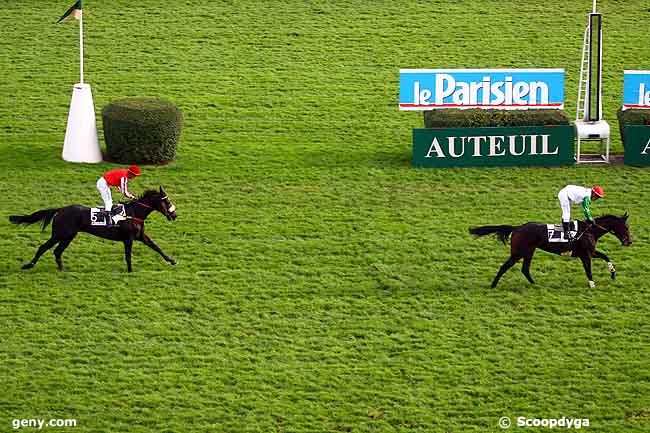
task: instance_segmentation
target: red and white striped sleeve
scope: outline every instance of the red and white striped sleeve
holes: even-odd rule
[[[120,180],[120,192],[127,197],[132,198],[133,198],[133,196],[128,190],[128,179],[126,176],[122,176]]]

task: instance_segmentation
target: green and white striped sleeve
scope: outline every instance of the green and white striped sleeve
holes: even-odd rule
[[[590,197],[585,197],[583,200],[582,204],[582,208],[585,216],[587,220],[592,222],[594,221],[591,213],[590,208],[591,201]]]

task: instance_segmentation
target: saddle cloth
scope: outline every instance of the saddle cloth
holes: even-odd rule
[[[105,226],[112,225],[109,214],[103,207],[94,207],[90,209],[90,220],[92,226]],[[113,210],[117,210],[119,207],[119,212],[116,212],[116,215],[113,216],[113,222],[116,223],[122,220],[126,219],[126,215],[124,205],[118,204],[113,206]]]
[[[565,238],[563,228],[561,224],[547,224],[548,242],[554,243],[569,242]],[[570,232],[575,238],[577,235],[578,221],[572,221],[571,226]]]

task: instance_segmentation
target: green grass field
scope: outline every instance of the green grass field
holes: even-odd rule
[[[185,126],[176,162],[160,167],[143,167],[144,175],[130,186],[137,192],[163,184],[178,208],[177,222],[156,214],[147,223],[148,234],[180,264],[172,268],[142,244],[134,246],[134,273],[126,274],[122,246],[81,234],[64,254],[65,272],[58,272],[51,251],[30,272],[19,269],[48,237],[36,228],[11,226],[7,216],[74,203],[100,204],[94,182],[109,165],[68,164],[60,158],[72,85],[78,78],[78,31],[76,23],[53,25],[72,1],[4,2],[0,31],[0,208],[0,431],[11,431],[13,419],[77,419],[77,427],[47,431],[113,432],[497,432],[499,418],[589,418],[589,433],[650,432],[649,229],[650,175],[646,169],[620,166],[596,167],[425,170],[410,168],[411,128],[422,126],[422,114],[397,111],[399,68],[557,67],[566,69],[566,111],[573,119],[583,32],[591,1],[461,1],[231,2],[85,1],[86,79],[92,86],[97,114],[110,100],[130,96],[160,96],[175,102],[185,114]],[[493,291],[488,285],[509,251],[493,239],[474,239],[466,232],[471,225],[558,221],[557,191],[567,183],[604,185],[608,197],[593,206],[596,214],[629,212],[634,245],[626,249],[611,235],[598,244],[616,262],[619,279],[611,281],[604,262],[594,263],[595,289],[589,289],[580,262],[539,252],[533,261],[534,286],[527,283],[516,265]],[[604,113],[613,126],[613,151],[622,152],[615,113],[621,103],[623,69],[648,69],[647,1],[600,1],[604,19]],[[513,431],[547,431],[513,426]]]

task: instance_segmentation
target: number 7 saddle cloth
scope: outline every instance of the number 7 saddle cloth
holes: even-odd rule
[[[561,224],[547,224],[548,242],[555,243],[568,242],[564,235],[564,231]],[[571,227],[570,232],[575,238],[577,235],[578,221],[571,221]]]

